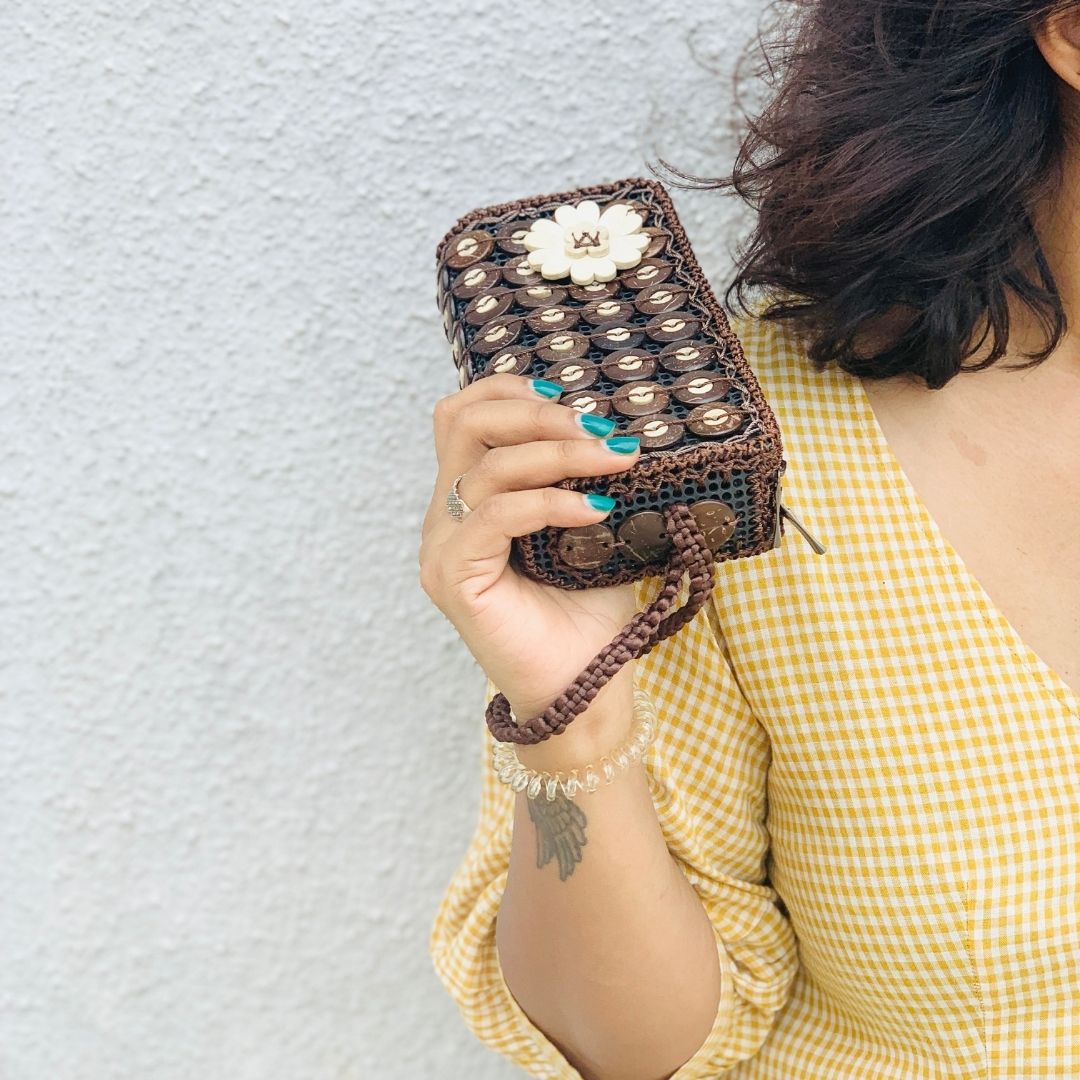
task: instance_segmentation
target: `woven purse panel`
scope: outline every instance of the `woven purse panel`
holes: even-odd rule
[[[616,420],[614,435],[636,434],[643,438],[636,466],[620,473],[563,479],[556,486],[583,492],[598,491],[619,500],[604,522],[574,529],[551,527],[513,539],[511,565],[533,579],[568,589],[618,584],[664,573],[672,550],[663,530],[662,508],[673,502],[689,503],[717,561],[754,555],[780,544],[782,449],[778,424],[697,261],[668,194],[656,180],[633,178],[474,210],[458,220],[437,247],[438,301],[461,386],[502,371],[547,379],[565,386],[560,404]],[[636,267],[618,271],[613,281],[578,287],[568,277],[551,281],[529,266],[521,235],[537,217],[550,217],[559,205],[589,198],[604,208],[622,202],[642,215],[650,243]]]

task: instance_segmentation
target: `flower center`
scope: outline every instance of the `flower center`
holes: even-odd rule
[[[590,226],[579,226],[565,231],[565,239],[564,246],[566,254],[573,258],[579,258],[585,256],[594,256],[601,257],[607,255],[609,251],[609,233],[607,228],[597,224]]]

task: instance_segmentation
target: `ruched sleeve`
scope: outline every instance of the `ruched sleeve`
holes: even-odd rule
[[[661,828],[671,853],[700,898],[713,926],[722,975],[722,995],[713,1026],[695,1055],[673,1074],[671,1080],[707,1080],[755,1054],[768,1037],[778,1013],[786,1003],[798,964],[796,940],[775,892],[767,880],[766,776],[769,762],[769,741],[738,687],[713,604],[706,604],[685,627],[636,661],[635,684],[649,694],[658,714],[658,732],[644,759]],[[495,920],[508,875],[515,792],[498,780],[490,766],[492,739],[480,712],[483,731],[482,794],[478,823],[462,860],[440,902],[431,928],[429,948],[436,974],[457,1005],[474,1036],[533,1076],[553,1080],[581,1080],[581,1075],[517,1004],[502,976],[495,943]],[[654,598],[663,582],[654,576],[635,583],[639,608]],[[489,679],[484,706],[495,692]],[[677,603],[686,599],[685,579]]]

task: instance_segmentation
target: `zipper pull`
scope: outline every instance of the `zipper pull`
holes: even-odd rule
[[[820,555],[825,553],[825,547],[813,537],[791,512],[781,503],[779,507],[780,514],[790,520],[816,553]]]

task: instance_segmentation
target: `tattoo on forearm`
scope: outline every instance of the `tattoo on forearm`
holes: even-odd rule
[[[537,866],[542,869],[553,857],[558,859],[560,880],[566,880],[582,858],[582,849],[586,842],[585,828],[586,816],[576,801],[568,798],[560,792],[553,801],[543,796],[532,799],[527,799],[530,817],[536,829],[537,845]]]

